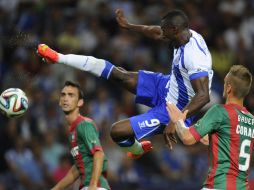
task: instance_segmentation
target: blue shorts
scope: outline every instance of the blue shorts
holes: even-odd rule
[[[138,80],[136,96],[135,102],[151,107],[151,109],[143,114],[131,117],[130,120],[131,125],[135,134],[136,139],[139,140],[145,137],[153,136],[157,134],[162,134],[164,129],[170,120],[168,113],[166,109],[166,102],[165,98],[168,91],[167,84],[170,79],[170,75],[164,75],[160,73],[156,73],[145,71],[139,71],[138,76]],[[186,119],[186,123],[189,127],[191,125],[193,118]]]

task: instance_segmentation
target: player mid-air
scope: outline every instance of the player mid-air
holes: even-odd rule
[[[250,189],[248,181],[248,177],[254,141],[254,116],[243,107],[244,98],[246,97],[251,87],[252,80],[252,76],[248,69],[240,65],[233,65],[224,80],[224,89],[223,96],[226,100],[225,105],[215,105],[208,110],[204,117],[197,122],[193,127],[187,128],[184,123],[186,112],[182,113],[176,106],[171,103],[168,103],[167,108],[172,121],[172,122],[176,124],[176,130],[179,137],[184,143],[184,144],[191,145],[199,141],[205,135],[209,134],[209,148],[210,166],[207,178],[203,185],[203,190],[216,189],[239,190]]]
[[[139,142],[140,139],[158,134],[162,134],[166,126],[171,122],[166,109],[166,102],[170,101],[176,105],[180,110],[189,110],[186,122],[188,126],[192,123],[193,117],[205,104],[209,102],[209,94],[213,73],[212,68],[211,56],[204,40],[201,35],[194,31],[189,29],[187,16],[182,11],[176,10],[171,10],[162,19],[160,28],[163,37],[174,49],[174,54],[171,74],[167,75],[140,70],[139,72],[132,72],[116,67],[108,61],[90,56],[69,54],[64,55],[53,50],[44,44],[38,45],[38,54],[42,57],[49,63],[54,63],[65,64],[93,74],[96,76],[101,77],[113,82],[118,86],[124,87],[126,89],[136,95],[136,102],[152,108],[144,114],[134,116],[128,119],[119,121],[113,124],[111,130],[111,136],[114,141],[127,152],[130,157],[136,158],[151,150],[152,146],[150,141],[145,141]]]

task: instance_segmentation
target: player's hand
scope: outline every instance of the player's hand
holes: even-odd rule
[[[173,144],[176,144],[177,142],[175,134],[175,126],[171,121],[165,128],[163,133],[164,137],[165,143],[169,148],[171,151],[173,148]]]
[[[188,110],[186,110],[183,112],[180,111],[175,105],[170,102],[167,102],[167,106],[166,108],[168,112],[170,119],[173,123],[175,123],[180,120],[183,120],[183,122],[186,118],[186,116],[188,112]]]
[[[124,13],[122,9],[118,9],[115,11],[116,15],[116,19],[118,23],[120,26],[121,27],[127,29],[128,29],[130,24],[129,23],[125,16],[124,17]]]

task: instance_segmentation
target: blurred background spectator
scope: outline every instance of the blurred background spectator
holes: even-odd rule
[[[124,0],[0,0],[0,91],[10,87],[17,87],[22,89],[28,94],[30,105],[29,110],[23,117],[16,119],[8,119],[0,115],[0,190],[41,190],[48,189],[65,175],[72,163],[68,153],[67,136],[68,128],[64,122],[62,113],[58,106],[58,99],[59,91],[65,80],[74,80],[79,81],[85,93],[85,106],[82,111],[87,116],[93,118],[99,127],[103,146],[109,159],[109,173],[108,177],[113,190],[117,189],[134,190],[169,190],[200,189],[206,173],[208,162],[206,147],[200,144],[190,147],[183,146],[179,140],[173,151],[169,151],[160,135],[151,139],[154,143],[154,151],[137,160],[130,160],[125,155],[111,140],[109,136],[110,125],[114,122],[143,112],[149,108],[134,104],[134,96],[126,91],[86,73],[75,70],[69,67],[53,65],[49,66],[43,64],[36,54],[36,47],[38,43],[45,43],[64,53],[87,54],[110,60],[114,64],[130,70],[144,69],[167,74],[170,70],[171,66],[169,49],[167,44],[149,39],[141,35],[120,29],[116,22],[114,12],[116,8],[122,8],[131,23],[158,25],[162,16],[167,10],[175,8],[184,10],[190,18],[190,27],[203,35],[212,54],[213,62],[213,68],[215,72],[212,88],[211,103],[203,109],[203,113],[211,104],[224,102],[221,98],[223,86],[223,78],[232,64],[242,64],[249,68],[253,75],[254,45],[254,2],[250,0],[191,0],[165,0],[161,1],[151,0],[136,1]],[[253,87],[244,105],[254,114],[254,90]],[[254,169],[252,165],[250,176],[251,189],[254,189]],[[78,188],[74,185],[70,190]]]

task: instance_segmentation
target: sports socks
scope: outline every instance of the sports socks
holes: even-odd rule
[[[110,74],[114,67],[111,63],[103,59],[98,59],[92,56],[76,55],[72,54],[68,54],[66,55],[58,53],[59,59],[58,58],[58,63],[66,64],[67,65],[77,68],[77,69],[89,72],[95,75],[96,76],[101,77],[107,79],[109,78]]]
[[[131,137],[126,140],[118,142],[116,143],[126,152],[130,152],[136,155],[142,154],[144,151],[140,142],[139,142],[133,137]]]

